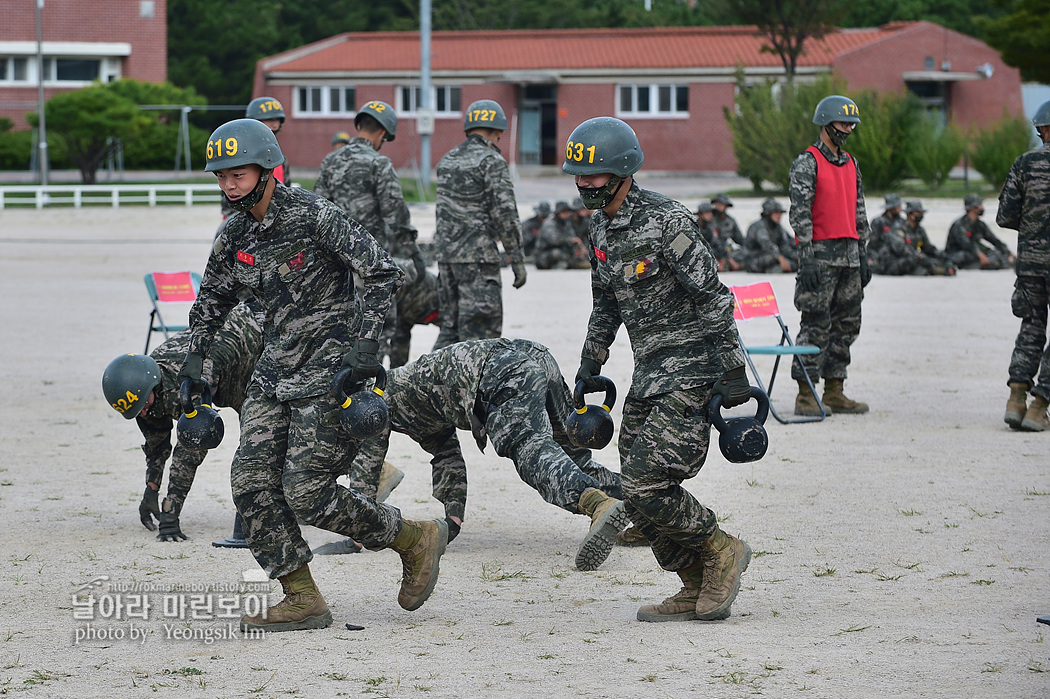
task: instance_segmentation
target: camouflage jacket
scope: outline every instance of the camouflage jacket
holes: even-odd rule
[[[437,324],[439,307],[438,296],[438,277],[428,270],[420,277],[412,261],[407,259],[394,257],[395,261],[404,274],[404,281],[396,296],[398,322],[404,322],[411,325]]]
[[[537,255],[545,250],[560,249],[570,252],[582,244],[577,236],[571,219],[562,219],[555,215],[551,215],[543,223],[535,251]]]
[[[216,239],[202,281],[198,298],[190,310],[191,349],[207,357],[214,337],[241,290],[247,288],[258,301],[264,314],[262,352],[253,377],[265,392],[283,401],[325,394],[344,354],[348,353],[356,337],[377,339],[401,281],[402,272],[368,232],[333,204],[311,192],[278,184],[262,222],[258,222],[249,214],[236,214],[225,221]],[[351,271],[364,281],[361,316],[355,319],[355,295]]]
[[[859,164],[854,160],[857,170],[857,201],[856,222],[859,244],[852,237],[818,241],[813,241],[812,207],[814,202],[817,171],[817,164],[813,155],[805,150],[793,161],[789,176],[789,192],[790,202],[789,221],[798,244],[800,260],[813,256],[829,265],[859,267],[862,250],[865,255],[869,237],[869,227],[865,208],[862,178]],[[826,145],[819,139],[814,144],[831,164],[842,166],[853,156],[841,150],[838,156],[833,155]]]
[[[917,248],[906,243],[903,229],[905,221],[901,217],[891,218],[885,213],[873,219],[870,225],[870,237],[867,250],[870,257],[889,256],[893,258],[905,258],[914,255]]]
[[[720,213],[715,210],[710,226],[726,245],[728,249],[732,250],[732,245],[743,246],[745,238],[736,220],[727,213]]]
[[[244,400],[248,383],[262,347],[262,330],[258,316],[246,303],[240,303],[230,312],[212,344],[211,354],[204,363],[202,376],[212,388],[214,407],[231,407],[239,413]],[[175,423],[183,413],[179,393],[180,386],[177,377],[190,345],[190,332],[186,330],[174,335],[149,354],[157,362],[161,375],[161,384],[155,389],[155,401],[145,416],[135,418],[145,441],[141,448],[146,455],[147,473],[161,474],[167,458],[172,455],[171,434]],[[176,444],[172,462],[181,461],[195,468],[204,460],[207,450],[190,450]]]
[[[392,254],[401,247],[414,243],[418,234],[410,223],[410,214],[404,199],[399,179],[389,158],[380,154],[367,139],[357,136],[346,146],[329,154],[323,159],[314,191],[337,205],[345,213],[369,231],[385,250]]]
[[[470,134],[466,140],[443,156],[437,166],[436,226],[434,244],[437,261],[443,263],[499,263],[502,258],[497,247],[497,240],[501,241],[508,256],[512,261],[523,261],[518,211],[508,166],[496,145],[476,134]]]
[[[633,181],[629,192],[612,220],[603,210],[595,211],[591,230],[592,308],[582,355],[603,365],[621,324],[627,328],[634,356],[634,370],[630,395],[641,398],[716,382],[725,372],[745,364],[733,319],[733,296],[718,279],[717,264],[701,234],[695,217],[685,206],[661,194],[642,189]]]
[[[928,257],[939,257],[943,254],[936,246],[931,243],[924,227],[920,224],[913,228],[906,218],[898,230],[903,237],[905,243],[921,252]]]
[[[747,255],[765,254],[775,256],[783,256],[789,260],[797,260],[797,252],[794,240],[779,223],[773,223],[769,217],[763,217],[749,226],[745,239],[744,248]]]
[[[952,223],[948,233],[945,249],[945,253],[964,252],[976,256],[978,252],[986,252],[988,247],[982,243],[986,242],[1005,255],[1010,255],[1009,248],[993,233],[980,217],[972,221],[968,215],[964,215]]]
[[[1016,271],[1019,276],[1042,276],[1050,273],[1050,144],[1045,144],[1040,147],[1019,156],[1011,167],[999,197],[999,206],[995,222],[1002,227],[1017,230],[1018,235]]]

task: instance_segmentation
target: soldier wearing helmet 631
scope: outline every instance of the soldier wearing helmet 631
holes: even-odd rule
[[[791,204],[789,220],[798,244],[799,262],[795,293],[795,305],[802,313],[798,343],[819,346],[821,353],[795,358],[791,376],[798,381],[799,391],[795,404],[796,415],[821,415],[820,407],[810,391],[802,370],[802,360],[814,382],[825,379],[824,406],[840,413],[863,413],[868,411],[868,405],[847,398],[842,391],[850,359],[850,347],[860,333],[863,290],[871,276],[867,250],[869,231],[860,169],[854,158],[842,149],[853,130],[861,122],[857,105],[847,97],[835,95],[822,99],[815,109],[813,123],[821,127],[818,140],[795,159],[791,167],[789,189]]]
[[[1022,320],[1010,362],[1008,384],[1011,391],[1004,419],[1012,428],[1030,431],[1048,431],[1050,427],[1047,411],[1050,406],[1050,349],[1047,345],[1047,319],[1050,306],[1050,100],[1040,105],[1032,121],[1042,142],[1041,146],[1018,157],[1012,165],[1000,194],[996,222],[1003,227],[1018,230],[1015,289],[1012,300],[1013,313]],[[1034,399],[1031,404],[1026,406],[1027,395],[1030,390]]]
[[[516,201],[507,163],[497,145],[508,124],[502,107],[493,100],[478,100],[466,109],[464,121],[465,141],[444,155],[437,165],[436,227],[434,245],[439,271],[440,330],[434,350],[464,340],[500,337],[502,330],[502,283],[500,273],[501,256],[496,241],[501,241],[514,273],[513,287],[519,288],[525,284],[526,276]]]
[[[707,458],[711,426],[706,408],[713,393],[720,393],[728,406],[747,402],[750,392],[733,317],[733,298],[718,278],[717,265],[691,211],[679,202],[639,187],[633,177],[645,161],[638,138],[629,125],[612,117],[598,117],[581,123],[568,137],[563,171],[572,174],[583,202],[594,211],[591,224],[592,309],[576,381],[600,390],[598,376],[621,325],[627,326],[634,357],[633,381],[624,405],[619,440],[623,496],[631,520],[650,542],[660,567],[677,573],[683,582],[682,591],[659,604],[642,606],[637,617],[644,621],[712,620],[728,618],[751,554],[748,545],[720,530],[715,515],[680,485],[697,474]]]

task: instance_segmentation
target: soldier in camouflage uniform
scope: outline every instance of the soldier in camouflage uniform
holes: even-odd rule
[[[334,152],[349,144],[351,137],[349,133],[345,131],[339,131],[333,135],[331,142],[331,150]]]
[[[556,204],[554,216],[547,219],[542,226],[539,240],[536,245],[535,264],[538,269],[589,269],[587,252],[582,241],[577,237],[571,221],[573,212],[568,203],[561,201]]]
[[[870,222],[870,238],[867,251],[873,274],[896,276],[910,275],[923,276],[930,273],[933,264],[918,249],[907,242],[903,233],[904,219],[900,214],[902,207],[900,194],[893,193],[885,195],[885,211]]]
[[[780,223],[784,210],[781,204],[772,198],[768,198],[762,203],[761,217],[748,228],[742,252],[744,267],[748,272],[768,274],[777,272],[790,273],[797,271],[798,258],[795,242]]]
[[[820,347],[820,354],[797,356],[792,365],[792,377],[798,382],[799,390],[795,405],[795,415],[820,416],[820,408],[805,379],[800,361],[804,363],[813,382],[826,379],[822,399],[826,412],[865,413],[869,406],[844,396],[843,385],[850,359],[850,347],[860,333],[863,290],[871,278],[867,248],[869,229],[865,208],[861,171],[854,158],[841,149],[860,120],[856,104],[848,98],[836,95],[824,98],[816,107],[813,122],[821,127],[818,140],[795,159],[790,169],[789,190],[791,205],[789,219],[798,244],[799,262],[794,301],[801,314],[800,331],[796,342]],[[829,193],[844,192],[841,198]]]
[[[534,215],[522,222],[521,229],[521,237],[523,254],[526,259],[533,257],[535,247],[539,237],[541,228],[545,220],[551,216],[551,207],[549,202],[543,201],[538,204],[534,210]]]
[[[500,337],[502,330],[502,282],[500,274],[501,257],[496,242],[501,241],[514,273],[514,288],[525,285],[526,276],[516,201],[507,163],[497,145],[507,126],[506,116],[499,104],[491,100],[480,100],[470,105],[465,114],[466,140],[443,156],[437,166],[437,186],[435,250],[439,268],[440,331],[434,350],[462,340]]]
[[[948,234],[944,253],[958,269],[998,270],[1013,265],[1016,259],[1006,244],[999,239],[980,218],[984,212],[983,200],[977,193],[970,193],[964,199],[965,214],[951,224]]]
[[[1021,155],[1013,163],[1000,194],[996,222],[1000,226],[1018,231],[1017,277],[1011,304],[1014,315],[1022,320],[1010,362],[1008,385],[1011,391],[1004,419],[1012,428],[1030,431],[1047,431],[1050,427],[1047,411],[1050,406],[1050,348],[1047,344],[1047,321],[1050,304],[1050,100],[1038,107],[1032,121],[1042,141],[1041,147]],[[1026,405],[1029,390],[1034,398],[1031,405]]]
[[[386,454],[391,430],[408,435],[432,455],[434,497],[444,504],[452,539],[463,523],[467,494],[467,473],[456,430],[470,430],[482,451],[490,439],[498,455],[511,459],[522,481],[537,491],[544,500],[571,513],[590,516],[592,524],[576,555],[575,564],[581,570],[594,570],[607,558],[616,534],[628,524],[621,497],[620,476],[593,461],[589,450],[571,445],[565,425],[573,410],[572,395],[553,356],[546,347],[531,341],[500,338],[461,342],[433,352],[388,373],[385,393],[391,422],[382,437],[364,442],[350,481],[368,493]]]
[[[955,266],[930,240],[921,222],[926,211],[921,201],[917,200],[909,200],[905,207],[905,217],[898,229],[899,234],[903,237],[904,243],[916,250],[924,257],[928,275],[953,276],[957,273]]]
[[[395,257],[395,261],[405,274],[404,283],[397,293],[397,319],[391,340],[389,358],[391,369],[408,363],[412,330],[415,325],[438,324],[439,315],[438,284],[437,276],[424,268],[422,277],[418,276],[418,270],[412,261]]]
[[[183,330],[161,344],[146,358],[136,355],[122,355],[109,364],[103,378],[104,390],[111,405],[129,419],[134,417],[145,441],[142,447],[146,460],[146,489],[139,507],[140,520],[147,529],[155,531],[154,518],[159,522],[158,541],[179,541],[187,538],[181,530],[179,518],[198,467],[207,455],[207,450],[189,449],[178,443],[172,448],[171,439],[173,427],[183,413],[179,392],[180,384],[176,379],[189,347],[190,333]],[[246,303],[240,303],[230,313],[217,333],[208,358],[203,367],[202,376],[211,386],[214,407],[231,407],[240,414],[247,385],[262,347],[262,331],[259,319]],[[157,504],[165,463],[171,457],[167,494],[162,504]],[[142,365],[144,359],[151,359],[149,379],[142,383],[143,370],[125,373],[124,365]],[[139,398],[133,405],[118,401],[130,392]]]
[[[684,584],[679,593],[658,604],[641,606],[636,616],[643,621],[711,620],[728,618],[751,554],[748,545],[720,529],[714,512],[702,505],[681,484],[698,474],[706,459],[710,437],[709,401],[716,391],[730,407],[747,402],[750,392],[734,320],[732,294],[718,279],[717,265],[701,235],[695,216],[685,206],[660,194],[639,188],[633,177],[645,160],[637,137],[629,125],[612,117],[598,117],[581,123],[569,137],[563,171],[573,175],[582,200],[595,211],[591,228],[592,308],[577,378],[593,390],[601,388],[597,378],[621,325],[626,326],[635,358],[632,384],[624,403],[619,439],[623,496],[632,522],[645,535],[661,568],[676,572]]]
[[[727,195],[719,192],[710,201],[714,209],[711,238],[719,240],[725,251],[724,263],[725,271],[739,271],[744,269],[742,250],[745,238],[736,220],[728,214],[728,208],[735,206]]]
[[[232,493],[253,555],[270,577],[280,579],[286,599],[259,615],[246,615],[241,621],[242,630],[286,631],[330,626],[332,616],[309,571],[311,554],[297,520],[351,537],[373,550],[391,548],[400,554],[404,568],[399,603],[404,609],[417,609],[430,595],[438,576],[438,561],[448,539],[445,521],[415,522],[404,520],[398,510],[335,483],[347,470],[359,443],[340,429],[340,405],[330,385],[340,365],[349,369],[351,380],[363,380],[380,372],[377,339],[388,304],[392,303],[402,275],[390,257],[364,229],[327,200],[302,189],[285,187],[272,178],[271,168],[284,160],[274,135],[257,122],[243,118],[220,126],[210,137],[206,170],[215,173],[224,195],[238,212],[224,223],[215,242],[189,320],[191,341],[179,378],[199,381],[216,333],[242,290],[250,291],[263,310],[263,348],[242,405],[240,442],[231,471]],[[356,314],[351,273],[365,281],[360,314]]]
[[[585,207],[581,198],[577,197],[573,199],[570,205],[573,211],[572,221],[574,230],[578,238],[583,242],[585,249],[591,248],[590,242],[589,231],[590,223],[593,211]]]
[[[282,105],[275,97],[263,96],[252,100],[248,105],[245,112],[245,118],[258,120],[267,126],[275,135],[281,131],[286,118]],[[290,186],[290,166],[286,161],[274,167],[273,176],[284,184]],[[224,220],[235,212],[226,199],[222,198],[220,202],[221,213]]]

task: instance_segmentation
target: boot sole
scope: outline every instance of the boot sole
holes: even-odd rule
[[[244,539],[235,539],[229,536],[228,538],[212,542],[212,547],[223,548],[249,548],[248,542]]]
[[[1020,425],[1020,429],[1024,431],[1037,432],[1045,431],[1049,428],[1041,423],[1025,418]]]
[[[1007,411],[1004,416],[1004,421],[1010,428],[1015,430],[1022,429],[1022,425],[1024,418],[1023,414]]]
[[[433,521],[439,526],[439,536],[438,543],[434,550],[432,562],[432,571],[428,584],[420,596],[406,606],[399,598],[399,603],[406,611],[414,611],[423,605],[432,593],[438,579],[439,573],[439,561],[446,549],[448,541],[448,527],[446,522],[442,519]]]
[[[637,613],[637,620],[644,622],[683,622],[697,620],[697,615],[695,610],[681,613],[664,615],[656,614],[652,614],[639,609]]]
[[[290,622],[284,622],[269,624],[253,624],[242,621],[239,629],[243,632],[252,632],[261,631],[266,633],[302,630],[321,629],[331,626],[333,620],[330,610],[321,616],[308,617],[300,621]]]
[[[395,468],[395,472],[393,476],[384,483],[382,488],[377,493],[376,502],[381,503],[387,499],[391,493],[402,481],[405,475],[402,470]]]
[[[594,525],[582,542],[575,559],[576,568],[583,571],[595,570],[607,559],[615,542],[615,536],[629,525],[629,517],[626,512],[623,502],[621,501],[607,511]]]
[[[704,614],[697,613],[696,618],[702,621],[707,621],[724,620],[730,617],[731,611],[731,606],[739,592],[743,573],[747,570],[752,556],[752,551],[749,545],[745,542],[741,541],[743,545],[743,552],[739,566],[736,583],[732,592],[724,602],[715,609]]]

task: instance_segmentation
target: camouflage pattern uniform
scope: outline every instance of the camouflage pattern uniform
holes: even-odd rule
[[[434,350],[462,340],[499,337],[502,332],[502,283],[500,275],[501,256],[497,247],[498,238],[511,262],[523,262],[517,206],[508,166],[497,146],[478,134],[470,133],[464,142],[444,155],[437,165],[437,189],[435,247],[439,269],[440,331]]]
[[[946,242],[945,255],[960,269],[982,269],[979,261],[978,252],[984,253],[989,258],[989,266],[985,269],[1000,269],[1010,266],[1009,258],[1011,254],[1009,249],[989,228],[980,217],[973,221],[965,214],[951,224]]]
[[[395,261],[405,274],[404,282],[397,294],[397,320],[391,341],[389,357],[391,369],[408,363],[410,350],[411,334],[414,325],[438,324],[439,313],[437,276],[427,269],[420,278],[413,261],[395,257]]]
[[[213,247],[196,302],[190,311],[191,350],[208,358],[214,336],[242,289],[249,289],[264,311],[263,348],[241,409],[241,439],[230,474],[233,494],[253,554],[272,579],[285,576],[312,560],[311,550],[302,537],[297,520],[349,536],[371,548],[387,547],[401,528],[400,511],[335,484],[336,477],[346,472],[358,445],[340,430],[338,402],[330,392],[330,382],[357,337],[375,339],[379,335],[386,310],[400,284],[401,272],[371,235],[334,205],[311,192],[277,185],[262,222],[240,212],[227,219]],[[356,319],[351,271],[363,279],[362,313]]]
[[[780,255],[784,257],[791,263],[792,272],[797,271],[798,261],[797,248],[793,238],[787,232],[780,223],[775,223],[768,216],[764,216],[749,226],[742,251],[742,260],[745,268],[748,272],[768,274],[782,271],[779,260]]]
[[[701,546],[717,528],[715,513],[698,502],[681,484],[698,473],[707,458],[711,425],[707,409],[712,386],[725,372],[745,365],[733,318],[733,297],[719,280],[716,262],[700,232],[695,216],[683,205],[660,194],[642,189],[634,182],[612,221],[602,209],[593,215],[591,260],[593,306],[581,357],[604,365],[621,324],[627,327],[634,356],[633,382],[624,403],[618,443],[625,505],[632,521],[651,542],[653,553],[662,568],[677,572],[701,560]]]
[[[914,248],[931,260],[936,265],[949,265],[953,269],[955,268],[947,259],[942,250],[940,250],[931,242],[925,229],[920,223],[913,227],[909,221],[905,219],[900,228],[900,233],[903,237],[905,243]]]
[[[872,220],[870,226],[870,241],[867,249],[868,257],[873,261],[872,270],[874,274],[899,276],[912,274],[921,276],[928,274],[932,264],[917,248],[909,244],[905,238],[904,228],[907,222],[903,216],[889,217],[888,212],[884,213]]]
[[[535,247],[540,235],[540,230],[544,221],[550,216],[551,212],[550,206],[548,202],[542,202],[535,208],[535,215],[522,222],[521,227],[521,238],[523,254],[527,259],[533,256]]]
[[[594,487],[617,499],[621,497],[620,476],[593,462],[590,451],[570,444],[565,425],[573,409],[572,396],[552,355],[546,347],[530,341],[500,338],[461,342],[433,352],[387,373],[386,397],[391,422],[384,435],[365,442],[350,479],[366,492],[374,492],[392,431],[407,434],[432,455],[434,497],[445,505],[446,516],[464,518],[467,490],[466,467],[455,430],[471,430],[481,449],[490,438],[498,455],[512,459],[519,476],[547,502],[576,514],[583,491]]]
[[[577,236],[571,218],[565,220],[553,214],[543,223],[535,252],[535,264],[538,269],[589,269],[587,253],[582,241]]]
[[[145,440],[142,449],[146,457],[146,481],[160,485],[166,460],[171,456],[167,497],[176,516],[180,514],[198,468],[207,455],[207,450],[187,449],[177,442],[172,450],[171,434],[176,423],[183,413],[179,394],[180,384],[177,379],[190,344],[190,334],[188,330],[174,335],[156,348],[150,355],[159,365],[162,383],[154,389],[154,402],[145,415],[135,418]],[[240,413],[248,383],[262,347],[262,327],[256,313],[245,302],[234,307],[217,333],[208,358],[203,367],[202,377],[212,387],[213,407],[230,407]]]
[[[814,241],[812,214],[817,174],[817,162],[812,154],[803,151],[793,162],[790,173],[789,195],[791,202],[789,220],[798,244],[800,260],[812,255],[820,266],[820,288],[815,292],[805,291],[797,277],[794,300],[795,306],[801,313],[800,330],[795,342],[820,347],[820,354],[798,356],[792,364],[792,378],[799,382],[805,380],[799,361],[804,361],[811,378],[845,379],[850,361],[850,347],[859,335],[861,324],[861,307],[864,296],[860,273],[861,255],[866,255],[869,235],[861,171],[857,163],[857,197],[856,226],[859,239],[841,238]],[[842,149],[836,157],[819,138],[814,144],[831,164],[843,166],[851,156]]]
[[[999,206],[996,218],[997,225],[1018,231],[1017,278],[1011,304],[1014,315],[1022,320],[1009,367],[1009,382],[1023,383],[1030,387],[1030,393],[1050,401],[1050,348],[1047,344],[1047,321],[1050,304],[1050,145],[1045,144],[1018,157],[1011,168],[999,197]],[[1038,381],[1032,386],[1038,372]]]

